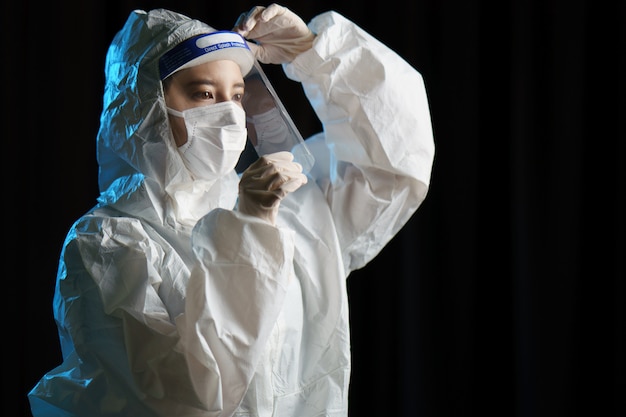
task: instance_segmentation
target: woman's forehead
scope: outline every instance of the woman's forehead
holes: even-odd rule
[[[243,78],[240,67],[236,62],[229,60],[219,60],[204,63],[183,69],[172,75],[173,79],[180,83],[230,84],[243,84]]]

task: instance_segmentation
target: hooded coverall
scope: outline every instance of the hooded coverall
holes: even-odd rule
[[[215,30],[206,24],[167,10],[136,11],[115,37],[107,54],[105,94],[97,142],[100,193],[97,204],[70,227],[61,254],[53,304],[64,362],[43,376],[28,395],[34,416],[211,416],[346,417],[351,362],[346,277],[372,260],[418,209],[427,194],[434,155],[434,144],[426,93],[421,75],[401,57],[337,12],[326,12],[314,18],[308,26],[317,35],[313,47],[282,66],[288,78],[300,82],[324,130],[305,141],[316,159],[307,183],[281,201],[276,226],[236,211],[239,177],[235,171],[215,181],[193,181],[178,153],[169,125],[158,69],[158,58],[185,38]]]

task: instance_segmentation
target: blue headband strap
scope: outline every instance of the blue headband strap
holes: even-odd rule
[[[218,31],[207,34],[203,34],[193,37],[182,42],[166,53],[160,58],[159,65],[161,80],[165,79],[174,72],[189,62],[199,57],[213,52],[222,51],[232,48],[241,48],[251,52],[245,40],[238,33],[227,31]]]

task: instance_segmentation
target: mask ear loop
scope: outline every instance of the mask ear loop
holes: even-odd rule
[[[171,115],[178,116],[176,117],[184,118],[184,116],[183,112],[179,111],[169,107],[166,107],[167,113]]]
[[[161,101],[162,108],[165,108],[167,114],[172,115],[176,117],[184,118],[183,113],[167,106],[165,98],[165,91],[172,78],[168,77],[160,81],[161,88],[159,101]],[[168,126],[169,133],[172,145],[180,152],[184,152],[188,149],[190,145],[190,141],[188,140],[182,145],[180,147],[176,145],[176,141],[174,137],[173,127],[171,126],[171,122],[168,117],[166,117]]]
[[[246,102],[257,100],[255,104],[259,104],[258,100],[263,102],[262,106],[267,107],[267,100],[271,99],[271,107],[277,108],[280,114],[282,122],[285,124],[289,133],[289,142],[283,150],[292,152],[294,155],[294,161],[302,165],[304,174],[308,174],[313,166],[315,161],[313,156],[306,144],[305,141],[288,113],[258,61],[255,60],[254,64],[251,70],[244,79],[247,81],[255,78],[261,80],[264,86],[264,90],[259,93],[264,96],[246,96],[249,91],[247,87],[244,96],[244,109],[249,112],[246,108]],[[270,109],[266,108],[255,113],[261,113]],[[250,141],[250,136],[253,132],[249,132],[249,143]],[[254,119],[252,117],[249,121]]]

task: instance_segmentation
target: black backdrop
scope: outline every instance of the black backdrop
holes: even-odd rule
[[[372,263],[348,277],[353,342],[353,374],[350,394],[351,416],[626,416],[625,325],[625,162],[626,1],[464,1],[427,0],[370,2],[321,0],[282,2],[307,20],[330,8],[347,16],[402,55],[423,74],[429,96],[437,150],[429,196],[411,221]],[[5,369],[3,376],[4,415],[30,416],[25,395],[38,379],[61,360],[51,306],[58,255],[66,232],[72,221],[93,205],[97,194],[95,140],[101,106],[104,55],[111,39],[133,8],[167,7],[206,21],[217,28],[230,29],[239,13],[256,4],[248,1],[130,1],[5,2],[3,17],[3,159],[6,275],[5,338]],[[298,87],[276,75],[272,81],[305,136],[320,128]]]

